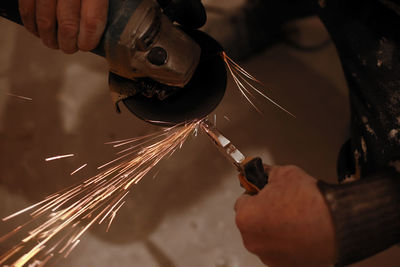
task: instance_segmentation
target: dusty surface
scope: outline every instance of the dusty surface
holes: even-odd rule
[[[121,115],[116,114],[110,100],[107,85],[107,67],[105,61],[95,55],[79,53],[72,57],[44,48],[40,42],[20,28],[0,19],[0,149],[1,153],[0,170],[0,217],[40,200],[47,195],[96,173],[96,167],[113,158],[112,151],[103,144],[107,141],[139,136],[158,129],[140,121],[124,109]],[[262,266],[257,258],[245,251],[234,223],[233,204],[242,191],[238,184],[235,171],[204,136],[189,139],[184,148],[157,168],[160,172],[155,180],[150,175],[133,191],[107,235],[102,228],[93,230],[84,237],[81,244],[61,266],[133,266],[194,267],[213,266],[217,267]],[[245,102],[231,82],[224,100],[217,111],[219,128],[247,155],[259,155],[269,164],[297,164],[316,177],[331,181],[335,181],[335,160],[341,144],[346,140],[348,123],[348,102],[344,80],[334,48],[330,46],[316,53],[299,52],[284,45],[278,45],[241,64],[270,88],[270,94],[298,117],[294,120],[268,103],[261,104],[266,116],[260,116]],[[356,266],[395,266],[392,260],[399,261],[398,248],[394,248]],[[303,25],[306,33],[320,39],[321,28],[315,21]],[[74,153],[74,158],[52,162],[44,162],[45,157]],[[73,177],[68,174],[84,163],[88,163],[88,168]],[[8,96],[7,92],[30,97],[34,100],[28,101]],[[4,233],[14,225],[0,224],[0,233]],[[7,244],[3,244],[0,248],[4,250]]]

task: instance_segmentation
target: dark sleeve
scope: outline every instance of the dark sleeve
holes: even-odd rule
[[[321,182],[318,185],[326,200],[331,212],[336,234],[336,239],[338,255],[338,265],[345,265],[353,263],[366,258],[386,249],[400,241],[400,175],[392,172],[384,172],[353,183],[341,185],[331,185]]]
[[[400,166],[400,40],[399,27],[394,25],[400,25],[400,2],[388,0],[324,0],[324,5],[320,7],[318,12],[321,19],[329,32],[338,52],[349,89],[351,112],[351,148],[357,174],[359,178],[365,177],[391,166]]]
[[[351,110],[351,138],[348,149],[342,150],[349,154],[342,158],[341,165],[351,170],[352,178],[361,180],[347,184],[335,185],[319,183],[319,187],[330,209],[335,228],[338,253],[338,264],[344,265],[353,263],[373,255],[400,242],[400,175],[395,170],[400,171],[400,40],[399,29],[396,25],[400,25],[400,4],[391,0],[323,0],[319,13],[336,46],[349,87]],[[343,160],[350,164],[343,164]]]

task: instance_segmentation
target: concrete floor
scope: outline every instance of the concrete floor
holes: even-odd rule
[[[93,55],[81,53],[71,56],[47,49],[36,39],[19,27],[0,19],[0,97],[0,203],[0,217],[5,216],[40,200],[45,196],[96,173],[96,167],[113,158],[112,151],[103,144],[108,141],[143,135],[159,129],[137,119],[124,109],[121,115],[116,114],[110,100],[107,85],[107,66],[103,59]],[[107,235],[103,228],[90,231],[67,260],[60,262],[58,266],[123,266],[204,267],[263,266],[256,257],[245,251],[234,223],[233,204],[242,191],[238,184],[235,170],[217,151],[204,135],[189,140],[182,150],[156,168],[161,171],[155,180],[149,177],[135,188]],[[230,81],[226,96],[217,110],[219,128],[247,155],[260,155],[267,164],[297,164],[316,177],[329,181],[335,181],[335,160],[341,144],[346,140],[349,114],[346,86],[334,47],[330,46],[316,53],[300,52],[284,45],[277,45],[240,64],[271,88],[270,94],[298,117],[294,120],[267,102],[262,105],[265,116],[260,116],[245,101]],[[400,260],[399,249],[393,248],[355,266],[397,266]],[[315,19],[300,22],[302,31],[298,39],[323,38],[327,35]],[[51,163],[43,161],[47,156],[75,153],[76,157]],[[88,162],[88,167],[76,176],[70,176],[69,172]],[[10,93],[31,97],[34,101],[27,101],[6,95]],[[0,234],[6,233],[13,225],[0,223]],[[0,248],[3,252],[11,244],[0,244]]]

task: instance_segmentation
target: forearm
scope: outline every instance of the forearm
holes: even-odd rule
[[[343,265],[350,264],[366,258],[375,254],[395,244],[400,241],[400,175],[393,172],[384,172],[353,183],[341,185],[331,185],[321,182],[318,184],[320,189],[323,194],[330,209],[335,228],[338,257],[338,264]]]

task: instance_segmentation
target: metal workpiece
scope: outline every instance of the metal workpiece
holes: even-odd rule
[[[206,119],[200,124],[202,128],[207,134],[214,142],[216,146],[228,159],[237,169],[239,172],[243,172],[243,168],[242,164],[245,160],[245,156],[232,144],[230,140],[225,137],[208,119]]]
[[[235,146],[235,145],[218,130],[214,124],[207,119],[204,119],[200,125],[203,130],[213,142],[218,149],[236,168],[240,174],[239,176],[239,180],[242,187],[245,188],[247,194],[253,195],[257,194],[267,185],[268,181],[268,175],[266,172],[261,158],[255,157],[256,158],[248,157],[246,158]]]
[[[199,62],[201,50],[198,44],[182,31],[174,25],[172,21],[165,15],[162,12],[158,3],[152,0],[142,0],[130,13],[129,18],[122,19],[127,13],[129,8],[133,8],[132,4],[124,3],[117,13],[123,14],[114,14],[109,17],[109,25],[106,30],[104,37],[104,55],[107,59],[110,66],[111,72],[128,79],[134,79],[144,77],[149,77],[160,83],[172,86],[183,87],[189,82],[194,73]]]

